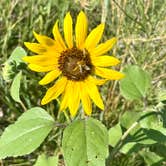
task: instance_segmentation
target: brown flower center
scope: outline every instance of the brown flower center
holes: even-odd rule
[[[81,81],[85,79],[92,71],[92,66],[93,68],[91,61],[90,56],[87,50],[80,50],[76,48],[71,48],[73,49],[68,49],[62,52],[60,57],[58,61],[59,65],[59,69],[61,70],[63,75],[65,76],[70,80]]]

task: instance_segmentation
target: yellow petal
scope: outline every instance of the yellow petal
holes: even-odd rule
[[[52,100],[57,98],[61,93],[63,93],[64,90],[67,82],[67,78],[65,77],[63,77],[59,79],[52,87],[47,90],[46,94],[43,99],[42,98],[41,104],[44,105],[48,103]]]
[[[112,56],[105,55],[103,56],[99,56],[91,58],[92,60],[92,64],[95,66],[105,67],[110,66],[114,66],[120,63],[120,61],[116,58]]]
[[[33,31],[33,33],[38,42],[46,46],[50,47],[55,45],[56,43],[54,42],[56,41],[46,36],[37,34],[37,33]]]
[[[51,71],[44,76],[43,79],[42,78],[39,82],[40,85],[45,85],[51,82],[57,78],[61,73],[62,72],[58,70],[54,70],[52,71]]]
[[[35,43],[24,42],[24,45],[30,50],[35,53],[41,54],[47,51],[47,49],[43,46],[41,44]]]
[[[100,79],[92,77],[93,80],[96,85],[101,85],[105,84],[108,80],[109,79]]]
[[[99,93],[98,89],[96,85],[91,77],[88,77],[88,79],[86,79],[84,85],[90,97],[93,101],[100,109],[104,110],[104,105],[101,97]]]
[[[92,30],[88,36],[85,41],[85,47],[87,50],[91,50],[92,49],[97,45],[101,38],[104,30],[104,26],[106,25],[103,24],[98,25],[95,29]]]
[[[75,28],[76,38],[76,44],[77,48],[78,48],[82,49],[85,39],[87,35],[87,29],[88,25],[86,16],[84,12],[82,10],[77,17],[77,20]]]
[[[71,16],[69,12],[68,12],[65,17],[64,20],[64,34],[65,40],[69,48],[72,48],[73,46],[73,29],[72,24],[73,24]]]
[[[58,58],[56,57],[51,56],[51,57],[44,55],[38,55],[34,56],[26,56],[22,58],[25,62],[31,63],[34,64],[41,66],[46,66],[53,65],[57,66],[58,64]]]
[[[68,106],[68,104],[67,100],[68,102],[67,97],[66,93],[62,94],[63,97],[62,97],[60,105],[59,111],[65,111]]]
[[[66,47],[62,37],[59,31],[58,24],[58,20],[57,20],[53,28],[53,34],[55,39],[61,46],[65,51]]]
[[[29,64],[28,67],[32,70],[38,72],[47,72],[53,70],[57,69],[56,68],[56,66],[55,65],[51,66],[44,66],[44,67],[39,65],[33,64]]]
[[[81,89],[84,89],[84,90],[82,90],[80,91],[80,95],[82,103],[82,104],[84,111],[87,115],[91,115],[92,111],[92,105],[91,100],[87,92],[86,93],[84,86],[84,84],[79,85],[81,86]]]
[[[104,54],[110,50],[111,48],[112,50],[112,48],[116,42],[118,40],[116,38],[112,38],[112,39],[106,41],[106,42],[99,45],[93,50],[91,51],[91,55],[94,56],[98,56]]]
[[[68,100],[70,96],[69,97],[69,93],[67,93],[66,88],[65,89],[62,95],[62,99],[60,105],[60,109],[58,110],[62,111],[65,110],[68,106]],[[66,86],[67,88],[67,85]]]
[[[71,91],[69,101],[69,108],[71,116],[74,117],[76,114],[77,113],[80,102],[80,93],[79,95],[80,91],[80,87],[79,82],[72,81],[72,82],[68,88],[70,88],[70,93]]]
[[[68,106],[69,104],[69,100],[71,100],[71,96],[70,95],[72,92],[71,86],[73,82],[73,81],[68,80],[67,84],[66,85],[65,89],[62,96],[62,100],[60,106],[60,111],[61,111],[65,110]]]
[[[112,80],[118,80],[123,78],[124,76],[124,74],[114,70],[105,68],[97,67],[95,67],[95,74],[101,77]]]

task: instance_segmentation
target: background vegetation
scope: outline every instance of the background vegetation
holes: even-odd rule
[[[81,9],[87,13],[89,23],[89,31],[102,21],[106,23],[106,28],[104,34],[103,41],[108,39],[114,36],[118,37],[118,42],[111,53],[117,56],[122,61],[118,69],[123,70],[124,67],[130,64],[135,64],[139,66],[150,74],[152,78],[152,86],[148,93],[147,97],[139,101],[130,101],[123,98],[119,91],[119,86],[118,82],[114,81],[108,83],[101,88],[101,92],[105,103],[105,109],[104,114],[94,107],[93,116],[99,119],[109,128],[116,124],[121,116],[127,111],[143,111],[142,108],[153,107],[161,102],[166,85],[166,37],[166,1],[160,0],[74,0],[65,1],[57,0],[0,0],[0,7],[0,80],[0,135],[6,126],[12,123],[23,113],[24,107],[28,108],[39,105],[41,98],[44,94],[46,88],[37,84],[42,75],[27,70],[25,65],[21,66],[24,75],[20,90],[21,95],[21,99],[25,105],[21,104],[16,104],[12,98],[9,91],[13,77],[19,72],[19,68],[12,64],[12,69],[4,68],[4,65],[14,49],[18,46],[24,47],[23,42],[28,41],[32,42],[35,40],[32,33],[33,30],[39,33],[52,36],[51,31],[56,19],[60,19],[60,25],[63,25],[63,17],[67,11],[70,11],[74,19]],[[53,131],[54,137],[50,134],[44,144],[33,153],[24,157],[12,158],[8,158],[2,161],[0,165],[9,166],[7,165],[16,166],[30,166],[35,162],[38,155],[44,152],[50,155],[54,153],[58,154],[60,159],[60,165],[63,165],[63,159],[59,148],[61,143],[62,131],[57,128]],[[144,158],[139,154],[123,155],[119,153],[115,157],[114,162],[107,164],[113,166],[142,166],[146,165]],[[55,101],[44,107],[57,119],[58,102]],[[60,113],[59,122],[64,122],[64,116]],[[165,164],[164,161],[157,166]]]

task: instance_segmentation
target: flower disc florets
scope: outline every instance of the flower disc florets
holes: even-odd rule
[[[88,52],[86,49],[82,50],[75,48],[71,48],[73,49],[68,49],[62,52],[60,57],[59,58],[58,62],[59,66],[59,69],[62,71],[63,75],[67,77],[69,81],[70,80],[81,81],[85,79],[90,73],[91,75],[92,69],[92,65],[89,53]]]

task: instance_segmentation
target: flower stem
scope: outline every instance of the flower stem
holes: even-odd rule
[[[107,14],[108,10],[109,0],[103,0],[102,3],[102,12],[101,23],[105,23],[106,21]]]
[[[20,104],[24,111],[25,113],[27,110],[27,109],[22,101],[20,101]]]
[[[66,119],[68,123],[71,123],[72,120],[71,119],[67,113],[65,109],[64,111],[63,111]]]

